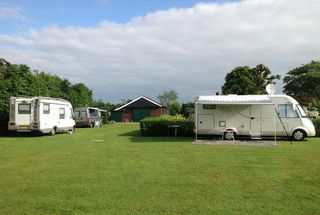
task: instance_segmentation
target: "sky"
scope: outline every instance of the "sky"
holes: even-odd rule
[[[40,70],[67,78],[73,83],[85,83],[93,92],[94,98],[114,103],[119,102],[123,99],[133,99],[141,95],[154,99],[165,90],[172,89],[177,90],[180,102],[193,101],[194,96],[212,94],[221,90],[226,74],[236,67],[246,65],[253,67],[263,62],[275,74],[285,75],[289,70],[320,58],[320,12],[320,0],[229,0],[204,1],[188,0],[79,0],[54,1],[32,0],[0,0],[0,56],[11,63],[26,64],[33,69]],[[281,93],[282,84],[279,80],[277,93]]]

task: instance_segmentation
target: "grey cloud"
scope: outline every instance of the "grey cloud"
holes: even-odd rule
[[[213,3],[202,3],[186,9],[173,9],[151,13],[145,16],[133,18],[129,23],[119,24],[105,21],[91,27],[77,27],[71,26],[62,28],[58,26],[48,26],[38,30],[33,30],[21,35],[0,35],[1,46],[0,55],[12,62],[29,64],[34,68],[57,74],[76,82],[83,82],[93,89],[95,97],[114,102],[127,98],[133,98],[142,94],[154,98],[165,89],[172,88],[177,90],[181,99],[192,101],[195,95],[214,93],[219,90],[224,81],[225,74],[235,67],[241,65],[255,66],[260,63],[267,64],[274,73],[285,74],[290,69],[313,60],[320,59],[320,29],[316,27],[320,18],[316,8],[320,8],[320,2],[316,0],[307,0],[303,2],[296,0],[247,0],[245,1],[221,4]]]

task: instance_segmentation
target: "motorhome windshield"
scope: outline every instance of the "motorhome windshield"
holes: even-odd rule
[[[307,116],[307,115],[303,109],[300,105],[297,105],[297,109],[299,110],[301,117],[306,118]]]

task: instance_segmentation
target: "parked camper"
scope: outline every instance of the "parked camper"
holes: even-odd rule
[[[227,96],[201,96],[197,97],[195,102],[196,114],[196,134],[217,135],[221,135],[226,139],[234,139],[235,136],[250,136],[253,138],[259,138],[263,136],[289,136],[296,140],[302,140],[308,136],[315,136],[315,128],[313,124],[296,100],[289,96],[285,95],[229,95]]]
[[[79,108],[75,108],[75,118],[76,126],[79,127],[101,127],[102,125],[101,111],[104,111],[98,108],[88,107],[77,107]]]
[[[43,133],[50,133],[53,135],[57,132],[69,132],[71,135],[74,131],[75,126],[75,122],[73,119],[73,111],[72,106],[69,101],[61,99],[56,98],[42,97],[24,98],[10,97],[10,112],[8,125],[8,129],[12,131],[23,132],[39,131]]]

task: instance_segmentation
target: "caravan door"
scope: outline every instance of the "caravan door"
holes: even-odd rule
[[[250,115],[251,119],[250,128],[250,132],[249,132],[251,136],[260,136],[261,134],[261,110],[260,105],[251,105],[250,108]]]

